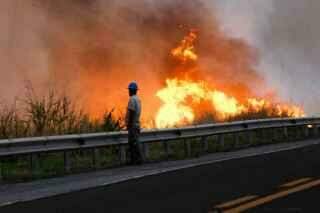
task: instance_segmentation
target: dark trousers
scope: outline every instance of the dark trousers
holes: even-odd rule
[[[133,164],[137,164],[142,163],[143,159],[142,160],[142,155],[139,142],[140,130],[140,128],[136,127],[132,127],[128,129],[128,138],[129,148],[130,162]]]

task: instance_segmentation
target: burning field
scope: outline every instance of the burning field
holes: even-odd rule
[[[283,103],[277,103],[271,98],[256,97],[245,82],[243,82],[243,87],[230,89],[236,84],[240,84],[241,82],[225,81],[220,90],[214,81],[214,75],[212,80],[204,80],[196,75],[202,72],[198,60],[199,58],[197,54],[195,45],[198,37],[196,30],[191,30],[188,35],[184,37],[179,46],[175,48],[171,51],[171,55],[177,63],[177,69],[174,76],[166,79],[166,86],[158,91],[156,95],[161,99],[162,103],[155,119],[156,127],[168,127],[191,124],[203,116],[211,116],[214,120],[218,120],[222,121],[246,113],[256,113],[263,110],[267,111],[270,117],[275,116],[286,116],[299,117],[304,116],[303,109],[297,106]],[[225,93],[224,88],[230,87],[229,91]],[[222,77],[225,74],[221,73]],[[241,73],[236,74],[241,76]],[[244,91],[240,88],[245,88]]]
[[[215,16],[215,9],[209,1],[197,0],[192,1],[176,0],[166,0],[162,1],[150,0],[115,1],[101,0],[74,0],[70,1],[58,0],[54,1],[45,0],[40,2],[35,0],[36,13],[41,14],[44,20],[36,26],[37,34],[40,39],[40,45],[46,56],[47,74],[45,82],[49,82],[61,90],[67,91],[92,118],[96,118],[102,115],[105,111],[114,109],[118,117],[122,117],[128,100],[126,88],[128,83],[133,80],[138,82],[140,89],[139,94],[142,100],[143,107],[142,118],[144,127],[153,128],[162,128],[193,124],[209,118],[215,121],[221,121],[228,120],[243,114],[265,112],[271,117],[285,116],[300,117],[305,115],[304,110],[299,106],[287,100],[280,99],[275,90],[268,86],[264,78],[256,68],[259,61],[259,53],[255,48],[250,46],[243,40],[230,37],[225,34]]]

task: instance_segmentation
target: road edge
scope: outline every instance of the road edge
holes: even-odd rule
[[[208,154],[198,158],[175,161],[168,161],[143,165],[103,170],[92,173],[72,175],[68,176],[36,181],[27,183],[10,184],[0,185],[0,208],[5,206],[51,197],[94,188],[102,187],[127,181],[134,180],[150,176],[196,167],[223,162],[233,160],[259,156],[275,153],[299,149],[320,144],[320,139],[313,139],[304,141],[274,144],[250,148],[229,152]]]

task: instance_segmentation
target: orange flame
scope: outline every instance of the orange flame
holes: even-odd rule
[[[181,41],[180,46],[179,46],[175,48],[171,51],[171,55],[184,63],[188,61],[188,60],[192,61],[196,61],[198,58],[198,57],[194,50],[194,43],[197,38],[197,35],[195,30],[191,30],[189,34]]]
[[[271,113],[272,112],[276,115],[280,116],[285,113],[290,116],[295,117],[301,117],[305,115],[303,111],[299,106],[275,104],[263,99],[249,98],[245,103],[240,103],[235,97],[229,96],[223,92],[214,89],[210,89],[204,82],[198,82],[174,79],[166,79],[166,87],[157,92],[157,97],[159,97],[163,103],[156,116],[156,126],[159,128],[173,127],[174,126],[189,124],[195,121],[196,116],[195,113],[197,110],[194,106],[202,102],[207,101],[211,102],[211,111],[216,113],[215,115],[218,119],[222,120],[245,113],[252,112],[258,112],[261,110],[265,109]]]
[[[235,97],[229,95],[224,92],[214,88],[207,82],[196,80],[172,78],[168,78],[166,81],[166,86],[158,91],[156,95],[163,103],[158,112],[155,119],[156,127],[161,128],[171,127],[189,124],[193,123],[197,117],[197,113],[200,112],[209,111],[216,119],[225,120],[225,119],[246,113],[253,112],[258,112],[265,109],[270,115],[272,113],[278,116],[282,116],[283,114],[294,117],[301,117],[305,115],[303,110],[299,106],[284,104],[276,104],[269,100],[258,98],[250,97],[243,101],[242,102]],[[197,38],[196,31],[192,30],[181,42],[179,46],[175,48],[171,51],[171,55],[183,64],[196,61],[198,58],[194,48],[194,43]],[[199,106],[204,102],[209,102],[209,108]]]

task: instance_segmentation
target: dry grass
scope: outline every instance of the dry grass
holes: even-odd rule
[[[293,116],[286,112],[281,113],[280,115],[277,111],[276,108],[272,109],[266,108],[262,108],[258,111],[254,110],[250,110],[247,112],[239,114],[240,115],[231,116],[222,120],[218,118],[220,116],[218,116],[214,113],[211,112],[205,113],[200,117],[196,120],[195,124],[204,124],[222,122],[242,121],[245,120],[265,119],[270,118],[282,118],[291,117]]]
[[[39,97],[34,93],[32,89],[29,89],[25,99],[23,100],[16,101],[14,105],[10,106],[4,105],[0,108],[0,138],[12,138],[34,136],[38,136],[57,135],[64,134],[85,133],[107,131],[116,131],[122,128],[120,119],[115,119],[113,115],[113,111],[106,112],[101,119],[90,119],[89,115],[85,113],[80,109],[79,110],[67,95],[58,95],[58,93],[51,91],[46,95]]]

